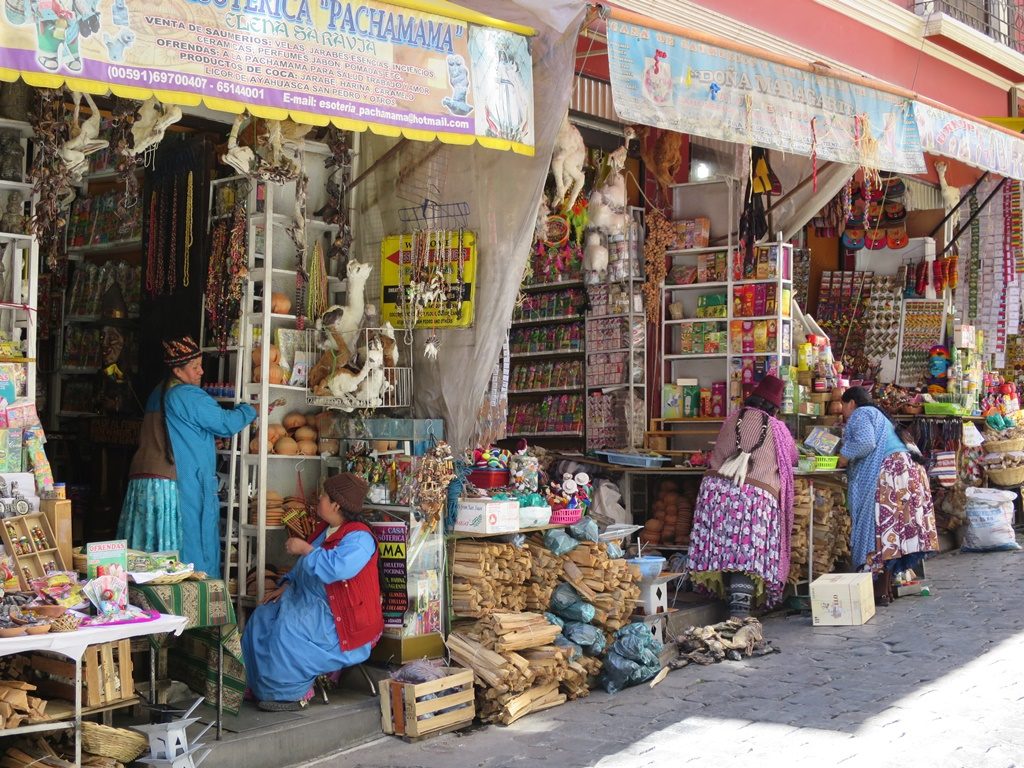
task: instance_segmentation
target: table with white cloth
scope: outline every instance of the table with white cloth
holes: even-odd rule
[[[0,638],[0,656],[42,651],[58,654],[75,661],[75,696],[73,720],[59,720],[0,730],[0,736],[4,737],[24,734],[71,729],[75,730],[75,765],[81,765],[82,701],[82,659],[87,647],[147,635],[171,633],[179,636],[188,623],[184,617],[160,614],[158,618],[149,621],[106,626],[91,626],[70,632]]]

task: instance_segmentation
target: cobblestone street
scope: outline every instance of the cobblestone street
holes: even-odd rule
[[[672,673],[652,691],[646,684],[612,696],[602,693],[527,717],[509,727],[489,727],[409,745],[390,737],[320,761],[316,765],[370,768],[492,768],[547,764],[560,767],[631,768],[695,764],[726,766],[747,758],[751,764],[797,766],[849,764],[944,766],[1004,767],[1024,764],[1024,621],[1020,593],[1024,577],[1024,554],[1016,553],[947,554],[927,563],[932,597],[902,597],[861,627],[812,628],[808,616],[779,617],[766,620],[765,633],[783,653],[708,667],[691,666]]]

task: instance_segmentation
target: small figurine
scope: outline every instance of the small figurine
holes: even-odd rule
[[[22,182],[24,165],[24,149],[17,133],[13,131],[2,131],[0,135],[0,180]]]
[[[17,191],[11,191],[8,196],[0,223],[0,230],[13,234],[24,234],[26,226],[26,218],[24,212],[24,200],[21,193]]]

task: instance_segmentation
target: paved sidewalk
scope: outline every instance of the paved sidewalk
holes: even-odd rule
[[[861,627],[812,628],[806,616],[766,620],[765,632],[783,652],[760,658],[678,670],[651,691],[646,685],[611,696],[597,691],[585,699],[530,716],[509,727],[488,727],[410,745],[390,737],[316,763],[324,768],[499,768],[545,764],[559,768],[632,768],[697,764],[724,768],[745,759],[753,766],[852,765],[999,768],[1024,764],[1024,553],[946,554],[927,563],[932,597],[902,597]]]

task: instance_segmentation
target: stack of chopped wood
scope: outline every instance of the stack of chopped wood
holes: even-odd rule
[[[460,664],[474,671],[477,694],[477,713],[484,722],[509,724],[532,712],[539,711],[566,702],[567,696],[559,692],[559,684],[569,675],[566,654],[561,648],[544,643],[540,626],[536,628],[537,646],[520,648],[522,654],[512,650],[499,652],[492,647],[503,640],[506,645],[522,646],[526,641],[521,625],[511,623],[505,618],[486,624],[481,622],[450,634],[447,642],[452,658]],[[556,625],[547,625],[556,630],[552,635],[549,630],[546,635],[552,639],[558,634]],[[496,627],[507,631],[500,636],[495,634]],[[482,635],[489,639],[486,643],[479,640]],[[541,618],[534,614],[521,614]],[[501,614],[505,617],[517,614]]]
[[[628,564],[625,559],[609,557],[606,543],[581,542],[576,548],[563,557],[565,574],[564,579],[578,591],[583,599],[593,604],[596,610],[594,624],[608,632],[613,633],[628,623],[640,594],[638,569]]]
[[[30,696],[28,692],[37,691],[36,686],[25,682],[10,680],[1,680],[0,685],[0,729],[12,729],[25,725],[41,723],[48,719],[45,712],[48,701],[37,697]]]
[[[794,485],[794,505],[793,509],[794,519],[790,540],[790,569],[788,581],[793,584],[805,580],[808,557],[808,533],[813,506],[810,483],[807,479],[797,478]]]
[[[813,520],[813,571],[815,575],[831,573],[839,562],[850,556],[849,546],[851,523],[845,504],[844,493],[840,486],[816,480],[812,495],[809,481],[798,478],[795,485],[794,508],[794,523],[791,535],[791,545],[789,583],[795,583],[806,579],[808,562],[808,533]]]
[[[452,609],[457,616],[480,618],[493,611],[519,611],[525,609],[527,592],[523,585],[532,573],[530,549],[516,547],[510,544],[486,541],[461,540],[456,543],[453,567]]]
[[[546,547],[540,534],[534,534],[526,542],[531,555],[531,574],[525,585],[526,592],[525,601],[527,610],[542,612],[548,610],[553,592],[563,574],[562,559],[554,554]]]
[[[519,613],[493,612],[476,623],[475,633],[486,647],[499,652],[516,651],[550,645],[561,632],[561,628],[557,625],[550,623],[543,615],[535,613]]]
[[[453,660],[465,668],[474,670],[476,687],[488,691],[492,691],[499,695],[526,690],[534,682],[534,673],[529,664],[523,657],[515,653],[502,654],[487,648],[481,643],[463,631],[453,631],[449,636],[446,644]]]

